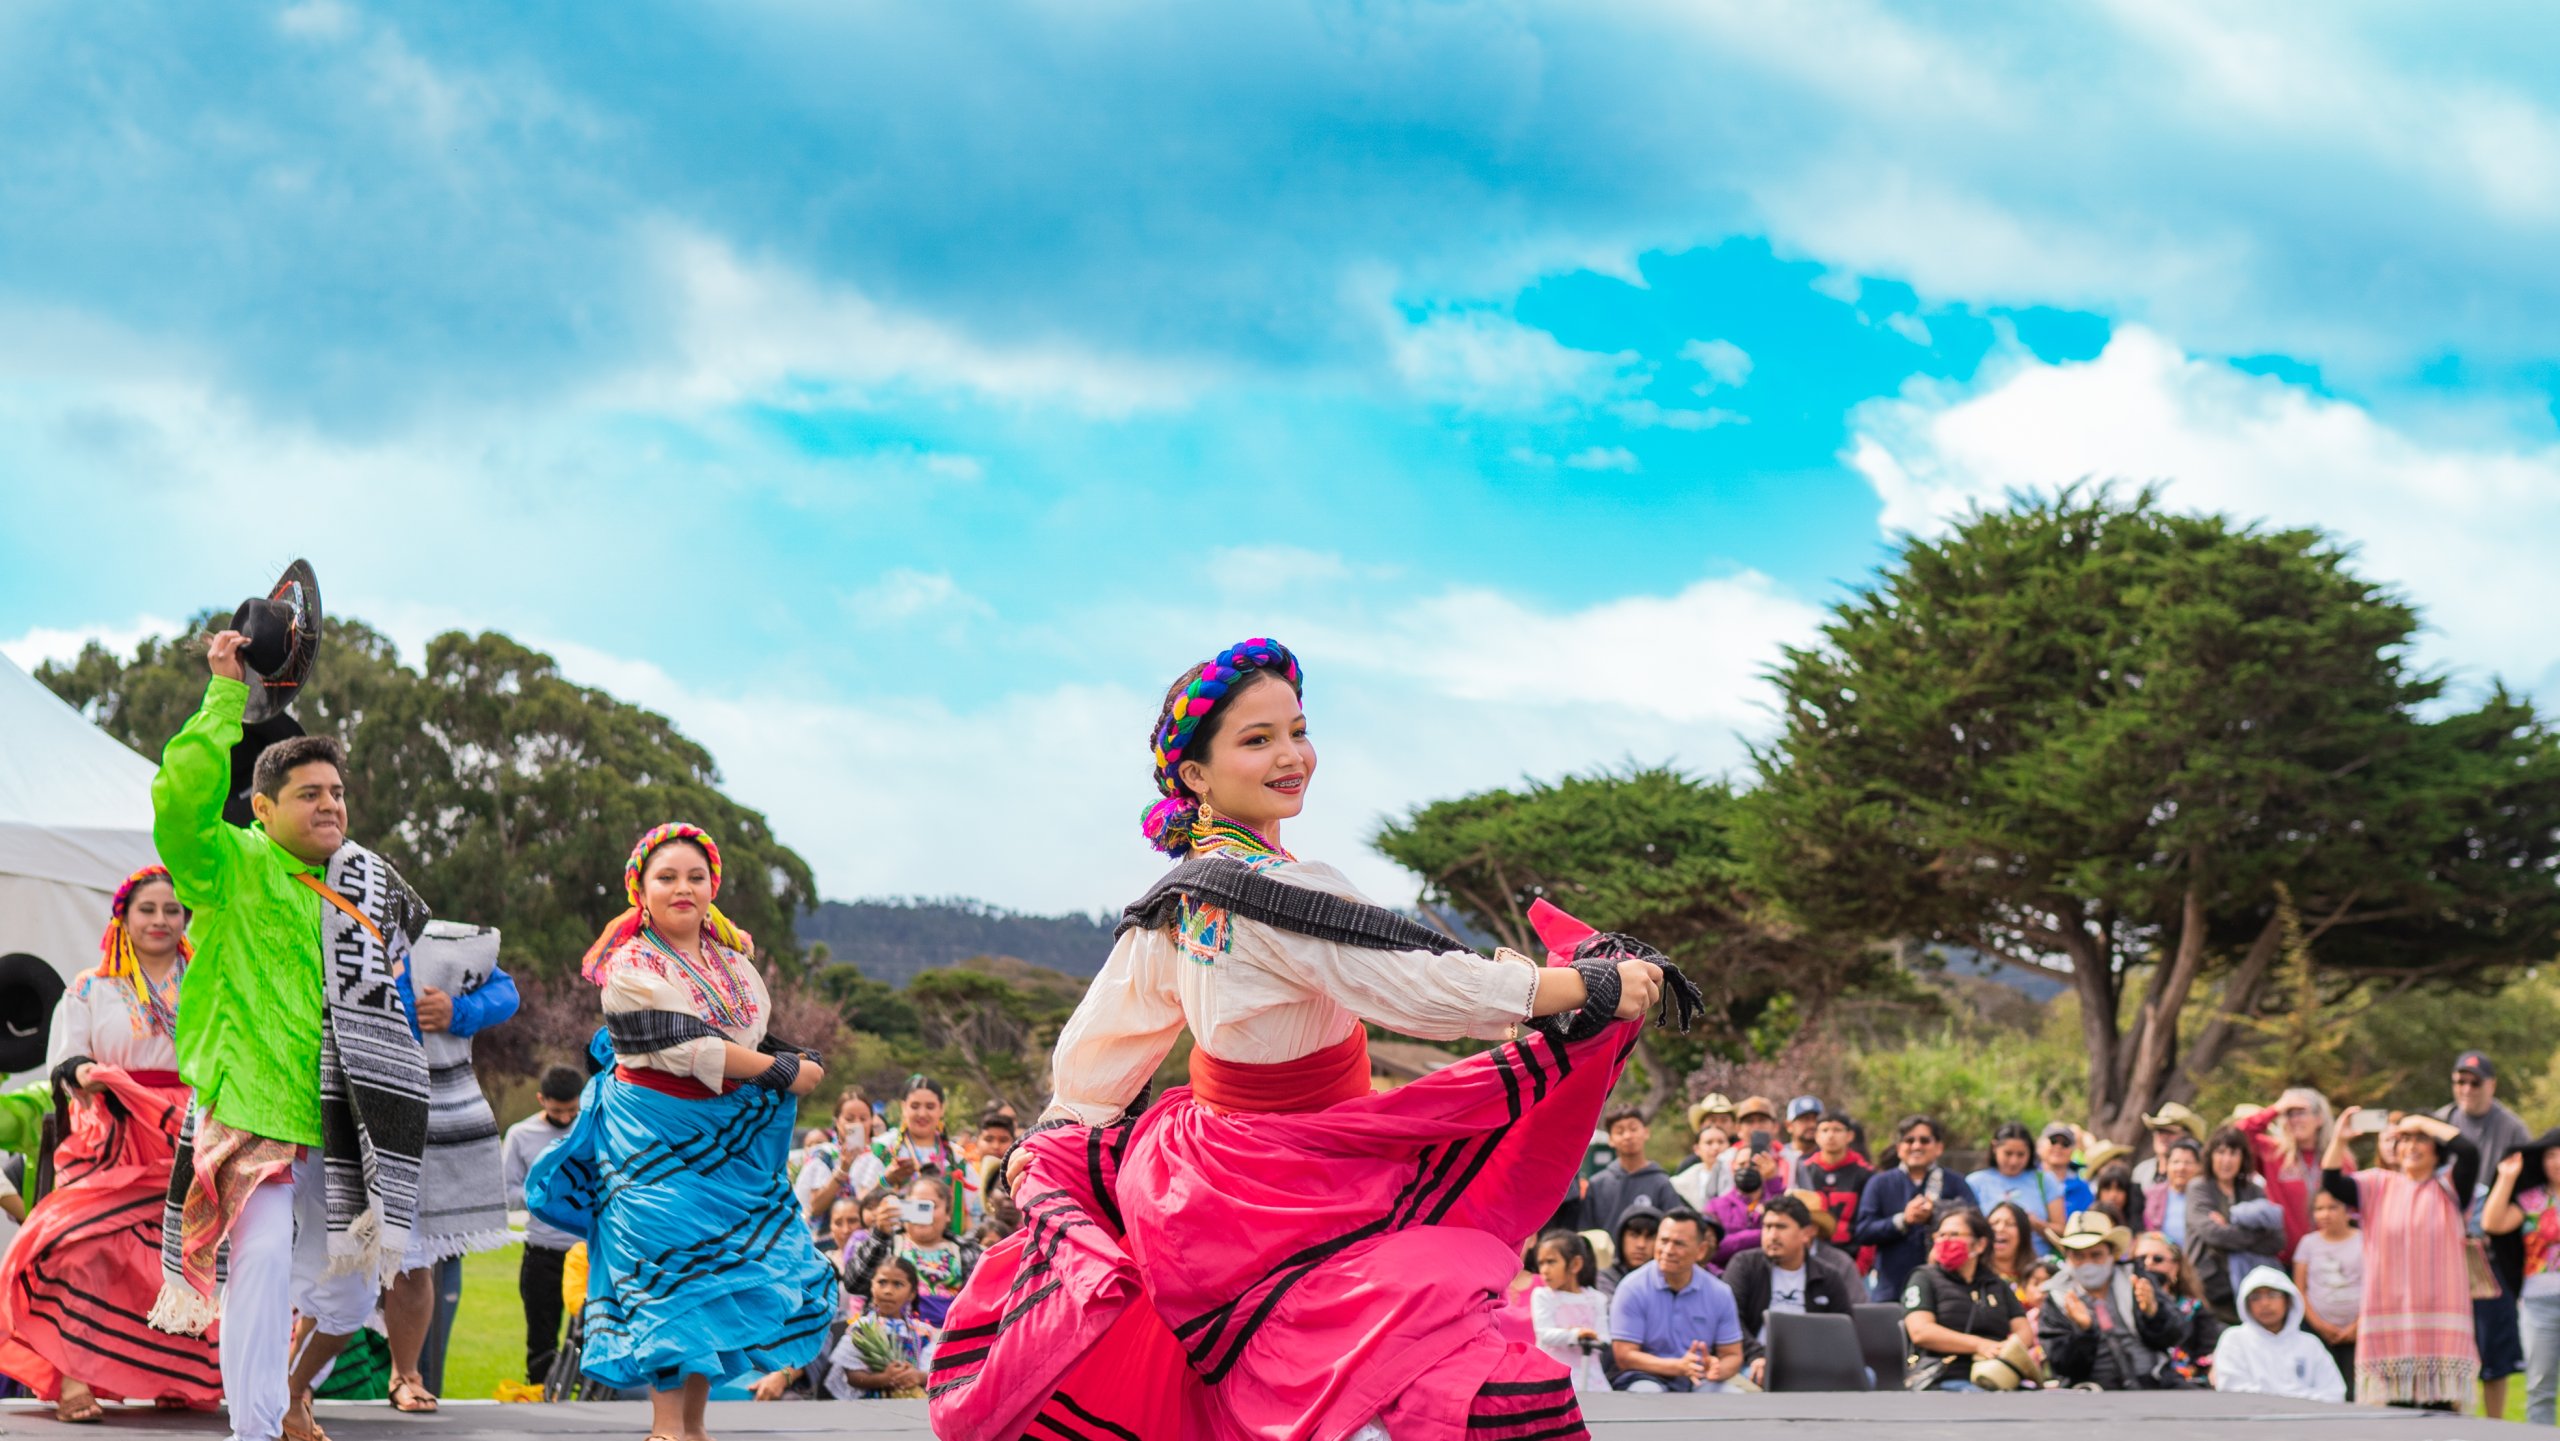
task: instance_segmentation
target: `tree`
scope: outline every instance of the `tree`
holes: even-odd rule
[[[1659,1111],[1711,1041],[1739,1047],[1773,1007],[1794,1007],[1803,1021],[1886,961],[1874,948],[1805,935],[1771,920],[1752,894],[1732,834],[1737,801],[1728,786],[1691,777],[1668,767],[1647,767],[1492,791],[1425,805],[1381,829],[1375,848],[1421,877],[1423,903],[1452,910],[1478,931],[1535,957],[1543,954],[1527,921],[1528,907],[1541,896],[1597,928],[1635,935],[1665,952],[1698,983],[1707,1001],[1708,1032],[1689,1038],[1648,1030],[1640,1043],[1648,1080],[1647,1112]]]
[[[2529,705],[2497,687],[2477,708],[2439,716],[2443,682],[2409,667],[2412,607],[2349,571],[2347,555],[2314,530],[2269,531],[2160,510],[2153,495],[2077,487],[1970,517],[1943,541],[1908,540],[1875,586],[1838,606],[1819,646],[1789,651],[1778,673],[1784,729],[1765,753],[1742,833],[1753,870],[1797,919],[1814,927],[1944,940],[2068,972],[2078,995],[2094,1123],[2124,1136],[2160,1101],[2184,1098],[2239,1043],[2283,948],[2277,882],[2289,883],[2304,920],[2303,941],[2333,975],[2396,988],[2501,970],[2550,953],[2559,922],[2560,747]],[[2211,1016],[2182,1044],[2181,1017],[2218,980]]]
[[[420,671],[402,666],[389,640],[357,621],[331,618],[315,683],[296,701],[295,712],[308,731],[337,735],[349,745],[351,830],[391,859],[438,914],[501,927],[511,966],[541,974],[567,969],[626,903],[622,874],[631,843],[652,824],[688,820],[714,835],[723,852],[722,908],[773,958],[796,956],[792,919],[809,906],[813,885],[807,863],[776,840],[761,814],[725,797],[713,758],[661,715],[565,680],[550,657],[496,633],[440,635],[428,644]],[[38,678],[116,738],[151,758],[199,704],[206,679],[201,649],[176,637],[146,639],[128,660],[92,643],[69,665],[39,667]],[[210,613],[195,622],[199,631],[221,620]]]

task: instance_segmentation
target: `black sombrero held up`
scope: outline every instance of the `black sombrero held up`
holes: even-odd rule
[[[306,733],[288,708],[312,677],[323,626],[317,579],[307,561],[295,560],[267,595],[243,601],[230,626],[248,638],[241,654],[251,691],[244,714],[244,738],[232,750],[232,780],[223,818],[233,825],[248,826],[255,816],[250,802],[255,762],[267,745]]]
[[[316,578],[308,561],[295,560],[266,595],[241,602],[230,627],[248,638],[241,657],[250,675],[250,695],[244,719],[253,725],[284,712],[312,673],[322,633],[322,612]]]

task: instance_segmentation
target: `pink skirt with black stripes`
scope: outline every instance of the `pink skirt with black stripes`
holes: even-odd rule
[[[934,1432],[948,1441],[1164,1441],[1168,1438],[1341,1438],[1377,1418],[1395,1441],[1566,1441],[1586,1434],[1564,1366],[1502,1331],[1504,1300],[1527,1240],[1565,1197],[1638,1031],[1624,1021],[1564,1047],[1533,1033],[1400,1088],[1305,1111],[1259,1113],[1215,1108],[1177,1088],[1132,1123],[1038,1133],[1019,1195],[1025,1226],[989,1252],[953,1306],[928,1379]]]

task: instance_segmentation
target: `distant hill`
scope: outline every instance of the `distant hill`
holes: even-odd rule
[[[1073,977],[1088,978],[1098,972],[1112,948],[1112,924],[1105,917],[1084,915],[1040,916],[1019,914],[971,900],[898,898],[850,902],[826,901],[797,919],[796,934],[800,944],[825,943],[833,960],[853,962],[866,977],[900,988],[921,971],[981,956],[1009,957]]]

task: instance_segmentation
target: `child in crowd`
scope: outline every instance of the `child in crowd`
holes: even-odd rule
[[[903,1257],[894,1255],[884,1259],[871,1274],[868,1314],[848,1327],[829,1358],[833,1368],[829,1388],[841,1399],[873,1399],[921,1395],[937,1330],[923,1320],[916,1307],[920,1281],[916,1267]]]
[[[2302,1400],[2340,1402],[2346,1398],[2346,1381],[2327,1347],[2316,1337],[2299,1329],[2303,1303],[2292,1281],[2272,1266],[2261,1266],[2248,1273],[2237,1288],[2243,1319],[2223,1335],[2213,1366],[2214,1387],[2220,1391],[2275,1395]]]
[[[2313,1190],[2310,1213],[2316,1229],[2297,1241],[2292,1276],[2304,1302],[2304,1324],[2327,1348],[2342,1374],[2352,1379],[2362,1293],[2364,1263],[2363,1240],[2346,1205],[2322,1188]]]
[[[1531,1322],[1540,1348],[1570,1368],[1575,1390],[1604,1391],[1611,1388],[1600,1357],[1610,1347],[1609,1300],[1595,1288],[1599,1268],[1587,1241],[1571,1231],[1553,1230],[1540,1237],[1537,1246],[1537,1271],[1544,1285],[1529,1292]]]

